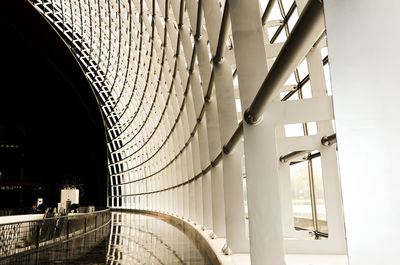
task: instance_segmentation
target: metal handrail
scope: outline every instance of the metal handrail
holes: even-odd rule
[[[51,220],[65,218],[71,218],[83,216],[88,215],[98,214],[104,212],[108,212],[111,210],[109,209],[105,209],[99,211],[88,213],[76,213],[72,215],[57,216],[51,217],[47,217],[43,219],[44,220]],[[4,225],[8,225],[20,223],[29,222],[41,222],[43,220],[27,220],[25,221],[19,221],[7,223],[4,223],[0,224],[0,227]]]
[[[309,150],[302,150],[298,151],[294,151],[289,153],[285,155],[281,155],[279,159],[279,160],[281,163],[285,163],[294,158],[307,154],[311,153],[311,151]],[[323,136],[321,139],[321,144],[324,146],[330,146],[337,142],[336,137],[336,133],[326,136]],[[307,157],[303,160],[307,160],[309,158]]]
[[[320,36],[324,31],[324,27],[322,26],[319,34],[311,36],[310,32],[313,27],[320,26],[323,15],[322,4],[317,0],[310,0],[298,20],[289,37],[282,48],[277,58],[249,108],[244,112],[244,120],[249,124],[255,124],[263,112],[274,92],[281,87],[293,70],[292,67],[286,67],[287,64],[293,65],[292,64],[301,60],[307,52],[320,37]],[[235,147],[243,133],[243,122],[240,123],[232,136],[224,147],[224,153],[229,154],[231,150]],[[278,83],[273,83],[274,78],[277,78],[281,81]],[[268,8],[272,9],[272,3],[270,7]],[[302,49],[297,49],[302,46]]]
[[[276,59],[249,108],[245,111],[244,116],[245,121],[249,124],[255,124],[259,119],[272,99],[275,92],[280,89],[295,68],[301,61],[310,49],[319,38],[324,31],[324,17],[322,3],[318,0],[310,0],[305,7],[291,33],[281,49]]]
[[[299,151],[294,151],[289,153],[285,155],[280,156],[279,160],[281,161],[279,162],[285,163],[290,160],[300,156],[302,156],[311,152],[310,150],[303,150]]]
[[[14,222],[6,223],[0,225],[0,259],[7,258],[20,253],[24,253],[29,250],[36,249],[65,241],[85,234],[96,230],[108,224],[111,220],[110,209],[95,212],[46,218],[41,220],[37,220]]]

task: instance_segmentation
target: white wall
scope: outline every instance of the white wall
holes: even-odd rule
[[[344,209],[350,265],[387,265],[400,264],[400,160],[398,156],[400,148],[400,80],[400,1],[396,0],[377,1],[373,0],[324,0],[327,29],[329,56],[337,131],[340,168],[342,181]]]

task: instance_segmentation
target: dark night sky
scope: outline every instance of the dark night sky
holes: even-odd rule
[[[85,193],[81,200],[81,205],[106,205],[106,150],[104,129],[99,109],[92,91],[84,75],[73,57],[59,37],[35,9],[25,1],[7,1],[0,11],[1,39],[1,54],[0,113],[0,141],[17,142],[23,151],[24,177],[4,176],[1,182],[6,177],[10,179],[42,184],[44,191],[42,195],[47,203],[55,205],[58,201],[60,184],[75,181],[83,185]],[[10,157],[3,154],[0,161],[0,167],[13,167]],[[24,201],[22,205],[33,205],[31,201]]]

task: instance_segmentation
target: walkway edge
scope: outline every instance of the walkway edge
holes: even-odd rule
[[[170,215],[169,214],[152,211],[145,210],[131,209],[118,209],[112,208],[111,211],[114,212],[124,212],[140,214],[152,216],[160,219],[166,222],[182,231],[195,245],[202,255],[207,258],[211,265],[221,265],[224,263],[220,260],[219,256],[212,247],[207,239],[204,234],[200,231],[199,227],[179,217]]]

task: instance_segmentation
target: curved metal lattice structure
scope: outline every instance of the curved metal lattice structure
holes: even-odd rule
[[[283,264],[283,244],[289,252],[345,253],[345,249],[340,188],[337,170],[334,129],[332,124],[333,114],[327,72],[328,62],[322,4],[316,0],[277,1],[166,0],[31,0],[32,5],[45,17],[65,41],[78,61],[95,92],[105,120],[108,141],[110,186],[109,207],[159,211],[180,216],[212,230],[214,235],[226,238],[228,246],[235,252],[248,252],[250,239],[253,264]],[[328,137],[331,141],[321,143],[321,137]],[[285,241],[284,237],[301,239]],[[300,240],[311,236],[316,240]]]

